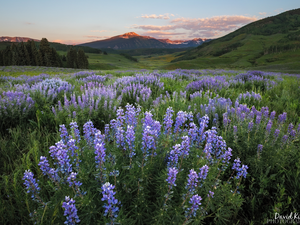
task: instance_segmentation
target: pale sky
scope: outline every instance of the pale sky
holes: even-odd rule
[[[37,39],[46,38],[52,42],[54,41],[69,44],[75,44],[84,43],[107,38],[129,32],[134,32],[140,35],[151,36],[157,38],[167,38],[173,40],[186,40],[196,38],[216,38],[222,36],[258,19],[276,15],[285,11],[295,9],[300,7],[300,0],[254,0],[250,1],[238,0],[188,0],[182,1],[172,0],[154,0],[148,1],[138,0],[105,0],[87,0],[83,1],[75,0],[54,0],[50,1],[44,0],[13,0],[1,0],[0,9],[0,36],[23,37],[27,37]]]

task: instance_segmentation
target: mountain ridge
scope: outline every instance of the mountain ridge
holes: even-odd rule
[[[107,39],[95,41],[80,44],[77,46],[86,46],[99,49],[104,48],[111,48],[117,50],[122,50],[142,48],[182,48],[195,47],[200,45],[205,42],[212,40],[210,39],[195,38],[191,40],[179,40],[161,39],[157,39],[153,37],[149,36],[145,36],[139,35],[134,32],[129,32],[123,34],[111,37]]]
[[[3,36],[1,37],[0,38],[0,42],[27,42],[28,40],[32,40],[38,42],[40,42],[40,40],[26,37],[15,37]]]

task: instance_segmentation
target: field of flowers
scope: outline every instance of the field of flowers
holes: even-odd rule
[[[31,73],[28,67],[1,67],[0,75],[0,224],[192,224],[263,224],[276,215],[287,215],[300,212],[300,102],[300,75],[255,71],[199,70],[150,71],[71,71],[31,68],[43,72],[38,75],[20,75],[20,71]]]

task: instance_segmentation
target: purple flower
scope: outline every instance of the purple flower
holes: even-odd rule
[[[106,182],[101,188],[102,190],[103,198],[101,198],[102,201],[106,201],[108,202],[103,204],[105,205],[103,206],[105,210],[104,212],[104,216],[110,215],[109,216],[111,220],[111,221],[113,225],[116,217],[117,219],[119,209],[120,208],[116,206],[121,203],[113,196],[117,193],[112,190],[116,187],[114,186],[108,182]]]
[[[251,132],[251,131],[253,127],[254,123],[251,121],[250,123],[249,121],[248,128],[248,133]]]
[[[176,180],[176,176],[178,172],[178,169],[174,167],[173,168],[169,168],[168,173],[168,178],[166,180],[169,184],[169,189],[172,189],[173,186],[176,186],[175,182]]]
[[[197,171],[195,171],[192,169],[191,169],[189,174],[188,176],[188,180],[187,184],[185,188],[187,189],[189,193],[194,193],[195,189],[196,189],[198,184],[197,185],[198,181],[198,176],[196,172]]]
[[[79,218],[77,214],[77,210],[75,204],[75,200],[74,200],[68,196],[65,196],[65,202],[63,202],[62,206],[65,210],[64,212],[64,216],[67,216],[66,221],[65,220],[64,224],[71,225],[75,225],[75,224],[80,222]]]
[[[67,179],[67,182],[69,182],[69,186],[72,187],[73,183],[76,187],[79,187],[83,184],[79,181],[76,181],[76,179],[77,173],[71,172],[71,173]]]
[[[77,143],[79,143],[81,139],[80,134],[80,130],[79,132],[78,126],[76,122],[71,122],[70,124],[72,132],[73,132],[74,138],[75,138]]]
[[[37,200],[38,198],[40,201],[39,197],[38,196],[40,189],[37,183],[35,178],[32,176],[34,176],[32,172],[29,170],[25,170],[24,175],[22,179],[24,180],[24,185],[26,186],[27,192],[27,193],[31,193],[31,197],[33,200]]]
[[[242,175],[245,179],[247,177],[245,176],[249,173],[247,173],[248,166],[246,165],[242,165],[242,167],[240,168],[238,173],[237,174],[236,179],[239,179]]]
[[[237,158],[236,160],[235,158],[232,169],[238,171],[241,165],[241,162],[239,158]]]
[[[190,146],[190,138],[187,136],[183,136],[182,139],[183,140],[181,144],[181,157],[182,155],[185,159],[189,154]]]
[[[167,111],[164,117],[164,124],[165,134],[166,134],[170,135],[172,132],[172,126],[173,122],[172,118],[174,111],[173,112],[172,107],[169,107],[167,110]]]
[[[201,204],[200,200],[201,201],[202,199],[200,195],[199,197],[198,194],[194,195],[190,198],[190,199],[189,203],[193,205],[192,206],[188,208],[187,209],[185,213],[187,221],[190,217],[191,216],[196,217],[196,212],[199,208],[199,207]]]
[[[129,157],[132,158],[135,154],[136,156],[135,151],[135,144],[134,146],[135,136],[134,127],[130,125],[127,126],[126,137],[126,142],[128,146],[129,153]]]
[[[266,127],[267,134],[269,135],[271,131],[272,125],[273,124],[271,119],[270,121],[269,119],[269,121]]]
[[[168,160],[167,166],[168,168],[175,167],[176,167],[178,162],[178,158],[181,154],[181,145],[179,144],[175,144],[177,145],[173,146],[173,150],[171,150],[169,155]]]
[[[95,129],[93,124],[92,121],[90,121],[86,122],[83,126],[83,130],[85,139],[88,145],[92,145],[93,141],[93,137]]]
[[[68,132],[64,124],[58,126],[61,128],[59,128],[59,132],[61,133],[60,135],[61,139],[65,145],[66,144],[67,144],[68,141],[70,137],[69,138]]]
[[[284,113],[279,115],[278,117],[278,121],[281,125],[282,124],[285,122],[287,114],[285,111]]]
[[[47,175],[51,180],[55,182],[59,182],[60,179],[57,173],[57,171],[52,168],[50,168],[50,166],[46,157],[42,156],[41,155],[39,164],[41,171],[42,169],[43,175]]]
[[[210,191],[209,190],[209,194],[207,195],[209,199],[210,197],[213,198],[214,192]]]
[[[202,179],[204,181],[206,179],[209,168],[207,165],[204,165],[204,166],[200,168],[200,172],[198,174],[199,179]]]
[[[181,128],[187,120],[188,117],[186,116],[189,115],[185,112],[181,111],[180,110],[177,114],[174,130],[174,133],[179,134],[183,131],[182,130]]]

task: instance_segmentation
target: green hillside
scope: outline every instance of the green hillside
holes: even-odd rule
[[[280,15],[269,17],[249,24],[227,35],[203,44],[200,46],[186,52],[172,61],[169,65],[165,66],[166,69],[177,68],[218,68],[223,67],[230,68],[250,68],[254,69],[259,68],[265,68],[273,70],[281,70],[292,71],[300,70],[300,9],[296,9],[279,14]]]

